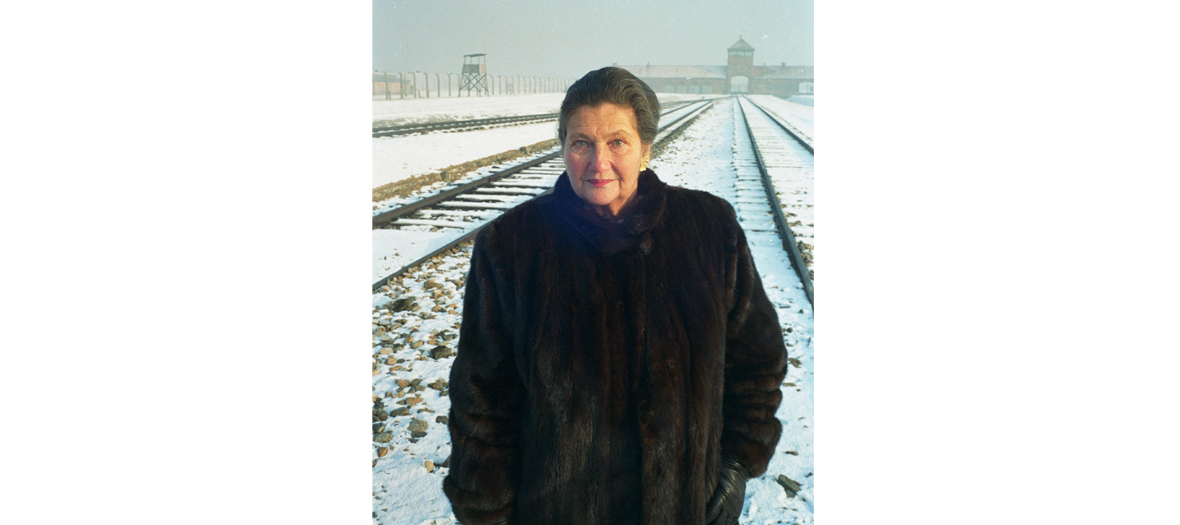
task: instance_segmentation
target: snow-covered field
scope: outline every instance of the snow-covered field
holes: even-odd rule
[[[557,112],[565,93],[538,94],[477,97],[433,98],[378,100],[373,101],[373,121],[388,126],[451,120],[466,120],[506,116],[542,114]]]
[[[456,524],[441,488],[450,448],[445,416],[450,408],[445,382],[448,376],[462,312],[461,305],[470,247],[440,258],[391,283],[386,290],[373,294],[374,356],[373,394],[378,421],[374,427],[373,508],[375,522],[385,524]],[[784,400],[778,414],[785,430],[767,474],[749,481],[742,523],[813,523],[813,389],[812,310],[775,235],[750,232],[747,236],[766,290],[777,307],[792,363],[783,387]],[[739,166],[733,155],[749,138],[735,131],[733,100],[723,100],[700,117],[650,165],[670,184],[709,191],[733,202],[737,196],[733,175]],[[777,478],[781,475],[799,484],[798,494],[789,498]],[[410,242],[394,233],[381,237],[387,243]],[[522,115],[534,111],[524,99],[515,111]],[[458,133],[424,136],[445,143]],[[415,242],[432,242],[417,235]]]
[[[542,123],[457,133],[434,132],[429,134],[373,138],[373,187],[440,170],[450,166],[500,153],[545,140],[557,138],[557,125],[555,121]],[[412,99],[373,102],[373,119],[386,125],[538,114],[558,112],[564,94],[537,94],[516,96]],[[709,98],[700,95],[660,94],[661,103]]]
[[[793,102],[810,107],[814,106],[814,95],[796,95],[789,97],[789,101]]]
[[[373,188],[417,175],[435,172],[450,166],[516,149],[523,146],[557,137],[557,122],[553,121],[541,123],[457,133],[434,132],[426,134],[373,138]]]
[[[451,120],[464,120],[508,116],[543,114],[558,112],[565,93],[538,94],[478,97],[432,98],[381,100],[373,101],[373,123],[384,122],[388,125],[394,125]],[[661,103],[717,98],[717,95],[657,94]]]

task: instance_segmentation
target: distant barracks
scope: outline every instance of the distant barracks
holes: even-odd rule
[[[814,66],[789,66],[784,63],[780,66],[753,66],[754,48],[739,37],[738,41],[728,48],[728,64],[724,66],[640,66],[622,65],[616,66],[628,70],[649,85],[655,92],[670,93],[715,94],[747,93],[752,94],[769,94],[787,97],[798,94],[813,94]]]

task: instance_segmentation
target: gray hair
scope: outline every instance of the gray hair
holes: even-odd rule
[[[568,121],[572,114],[578,109],[584,106],[596,107],[604,103],[608,103],[631,108],[635,114],[639,136],[643,144],[652,144],[658,131],[658,122],[660,114],[660,104],[653,90],[645,83],[628,71],[617,67],[605,67],[588,73],[569,87],[561,106],[558,124],[558,137],[564,149]]]

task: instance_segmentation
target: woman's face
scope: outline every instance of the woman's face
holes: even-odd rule
[[[608,216],[616,215],[636,191],[641,162],[650,153],[650,145],[642,145],[637,129],[637,120],[632,108],[608,103],[604,103],[596,107],[583,106],[574,110],[567,122],[567,131],[563,152],[565,165],[574,191],[580,198],[596,207],[600,214]]]

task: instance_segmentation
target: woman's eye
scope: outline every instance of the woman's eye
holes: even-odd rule
[[[621,139],[616,139],[616,140],[612,142],[612,145],[616,147],[621,147],[623,146],[627,143]]]
[[[587,146],[587,142],[580,140],[576,140],[578,141],[574,141],[573,146],[575,147],[582,148]]]

